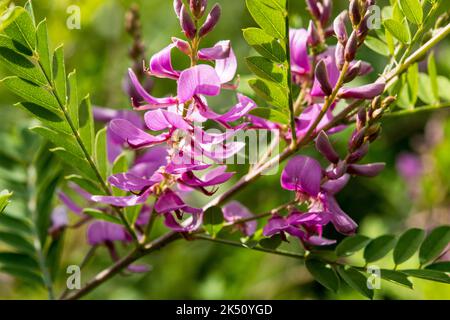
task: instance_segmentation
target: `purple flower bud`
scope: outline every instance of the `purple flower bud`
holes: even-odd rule
[[[361,41],[366,37],[369,31],[368,20],[371,16],[371,14],[369,11],[364,17],[362,21],[361,21],[358,29],[357,32],[358,39]]]
[[[172,37],[172,41],[179,50],[187,55],[190,55],[191,51],[191,48],[188,42],[175,37]]]
[[[315,72],[315,77],[319,83],[322,90],[326,96],[332,95],[333,89],[329,81],[329,78],[327,68],[325,63],[324,60],[320,60],[316,67]]]
[[[330,0],[323,0],[322,3],[322,11],[320,19],[322,26],[325,26],[328,22],[330,19],[332,12],[332,1]]]
[[[183,5],[182,0],[174,0],[173,3],[173,7],[176,14],[179,19],[181,12],[181,10]]]
[[[207,5],[208,0],[190,0],[190,8],[193,15],[198,19],[202,18],[205,12]]]
[[[197,31],[194,23],[191,17],[183,4],[181,10],[180,22],[182,29],[184,32],[187,38],[192,39],[194,39],[196,35]]]
[[[362,130],[355,130],[353,133],[349,142],[349,150],[352,152],[360,147],[364,142],[366,132],[365,128],[360,129]]]
[[[308,29],[308,41],[311,46],[317,46],[321,41],[320,36],[313,21],[310,21]]]
[[[347,166],[348,168],[346,161],[339,161],[336,166],[336,167],[331,170],[326,172],[327,177],[330,179],[335,180],[341,178],[347,171]]]
[[[308,9],[313,17],[319,20],[321,17],[321,12],[318,5],[317,0],[306,0],[306,3],[308,7]]]
[[[345,62],[345,58],[344,54],[345,50],[344,45],[339,42],[338,42],[335,49],[335,55],[336,65],[339,70],[342,70],[343,67]]]
[[[353,88],[345,88],[341,89],[338,96],[344,99],[371,99],[382,94],[385,88],[385,83],[383,82],[377,82],[379,83],[375,83],[359,87]]]
[[[327,135],[324,131],[321,131],[318,136],[316,140],[316,149],[328,160],[332,163],[338,163],[340,158],[339,156],[333,147]]]
[[[385,163],[373,163],[371,164],[360,165],[354,164],[348,166],[347,171],[350,174],[368,177],[374,177],[378,175],[385,167]]]
[[[359,75],[361,67],[361,61],[359,61],[355,63],[351,65],[350,65],[349,69],[348,69],[344,79],[345,84],[346,83],[350,82],[353,80]]]
[[[373,70],[372,66],[368,63],[363,61],[359,61],[361,62],[361,66],[359,74],[359,76],[363,76],[368,74],[372,72]]]
[[[359,148],[350,155],[347,161],[349,162],[347,163],[354,163],[359,161],[368,153],[369,149],[369,142],[366,142],[362,144],[360,148]]]
[[[360,130],[366,125],[367,115],[365,108],[361,108],[358,112],[356,118],[356,126],[358,130]]]
[[[345,60],[348,62],[350,62],[354,60],[355,58],[358,46],[358,40],[357,35],[355,31],[353,31],[345,47],[345,53],[344,51]]]
[[[205,22],[201,28],[199,34],[200,37],[202,37],[209,33],[214,29],[218,22],[220,18],[221,14],[221,8],[219,4],[215,4],[214,6],[208,15]]]
[[[350,19],[353,25],[354,26],[358,26],[361,21],[361,8],[359,2],[359,0],[351,0],[350,4],[349,5],[349,13]]]
[[[337,38],[340,43],[344,44],[347,42],[348,38],[347,29],[346,31],[345,21],[347,16],[347,12],[345,11],[344,11],[336,17],[333,23],[333,26],[335,34]]]

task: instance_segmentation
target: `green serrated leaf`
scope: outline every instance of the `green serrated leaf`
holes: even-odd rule
[[[421,24],[423,20],[423,13],[421,4],[419,0],[400,0],[399,2],[402,10],[408,20],[413,23],[417,25]]]
[[[423,242],[420,248],[419,253],[419,258],[422,265],[426,264],[432,261],[438,257],[444,250],[450,242],[450,226],[441,226],[434,229],[426,238]]]
[[[377,38],[371,36],[367,36],[366,41],[365,39],[364,43],[368,48],[377,53],[384,56],[388,56],[390,55],[390,51],[388,45],[382,41]]]
[[[334,269],[328,264],[320,260],[312,259],[307,259],[305,262],[306,267],[313,277],[321,284],[325,287],[335,292],[339,290],[340,281]]]
[[[434,100],[435,103],[440,101],[439,100],[439,91],[438,76],[435,58],[434,52],[431,52],[428,59],[428,70],[430,81],[432,91]]]
[[[384,235],[372,240],[366,247],[364,251],[364,258],[367,263],[372,262],[379,260],[388,254],[394,247],[396,243],[396,238],[392,235]]]
[[[215,237],[220,230],[222,229],[224,220],[222,211],[220,207],[215,206],[207,209],[204,214],[203,220],[203,224],[206,231],[213,237]]]
[[[14,76],[5,78],[1,81],[5,86],[15,94],[26,100],[26,101],[34,103],[52,111],[56,110],[58,111],[60,110],[58,102],[54,96],[47,90],[34,84],[22,79]]]
[[[432,281],[445,283],[450,284],[450,276],[445,273],[446,272],[442,272],[435,270],[431,270],[426,269],[422,270],[402,270],[402,272],[412,277],[419,278]]]
[[[250,57],[246,58],[247,65],[252,72],[259,77],[273,82],[285,88],[287,83],[286,76],[286,72],[279,66],[273,62],[263,57],[259,57],[255,56],[256,57]]]
[[[61,103],[61,104],[65,105],[67,100],[67,88],[66,75],[64,57],[64,53],[63,46],[59,46],[54,52],[53,59],[52,72],[52,76],[56,93]]]
[[[267,108],[259,107],[261,108],[257,108],[250,111],[250,114],[270,121],[273,122],[283,124],[287,124],[289,123],[289,119],[287,115],[286,114],[276,110],[275,109]]]
[[[14,251],[31,255],[34,255],[35,251],[35,249],[31,242],[22,236],[18,234],[16,234],[9,232],[4,231],[0,231],[0,243],[2,242],[8,245],[14,249]]]
[[[116,217],[99,210],[88,208],[83,210],[83,213],[92,217],[92,218],[100,220],[105,221],[116,224],[122,225],[122,223],[120,219]]]
[[[258,24],[267,34],[271,35],[276,38],[284,40],[286,36],[287,32],[285,22],[284,12],[280,9],[273,6],[273,1],[269,0],[247,0],[246,3],[249,11],[253,18]]]
[[[415,228],[408,230],[401,235],[394,249],[393,255],[395,264],[399,265],[400,264],[406,261],[413,256],[415,252],[419,249],[420,245],[425,237],[425,231],[421,229]]]
[[[94,157],[99,173],[105,181],[108,175],[108,164],[107,149],[106,128],[102,128],[104,129],[99,130],[96,136],[95,141],[95,152]]]
[[[10,10],[4,14],[9,16],[1,23],[0,30],[2,31],[12,39],[18,42],[33,52],[36,46],[35,29],[33,22],[30,16],[26,10],[21,7],[17,6]]]
[[[413,289],[413,284],[408,280],[408,276],[402,272],[398,271],[389,270],[385,269],[381,269],[381,278],[384,280],[398,284]]]
[[[353,289],[357,291],[369,299],[373,299],[374,291],[369,289],[367,283],[367,277],[357,270],[351,267],[350,268],[346,268],[342,266],[338,266],[337,270],[342,279]]]
[[[52,80],[51,59],[49,47],[48,37],[47,24],[45,19],[38,24],[36,32],[37,44],[37,48],[36,48],[39,58],[39,63],[43,70],[48,80]]]
[[[261,79],[250,79],[248,82],[250,87],[254,90],[256,94],[272,105],[282,110],[288,110],[288,95],[287,90],[269,81]],[[288,117],[286,114],[286,118]]]
[[[79,133],[82,140],[89,154],[92,155],[93,153],[95,135],[94,128],[94,122],[93,117],[92,108],[89,96],[86,96],[81,102],[79,109]]]
[[[277,234],[269,238],[264,238],[259,241],[259,245],[264,248],[268,249],[273,250],[277,249],[281,244],[282,243],[282,239],[280,235]]]
[[[400,41],[405,44],[408,44],[410,41],[410,35],[409,31],[406,26],[402,23],[393,19],[388,19],[383,22],[385,27],[387,28],[392,35]]]
[[[356,235],[354,236],[345,238],[338,244],[335,250],[337,255],[337,256],[342,257],[349,256],[362,249],[371,241],[371,239],[365,236],[360,235]]]
[[[248,44],[252,46],[255,50],[263,56],[273,61],[277,62],[282,63],[286,62],[286,55],[285,50],[277,40],[273,37],[264,32],[262,29],[256,28],[250,28],[243,30],[243,35]]]

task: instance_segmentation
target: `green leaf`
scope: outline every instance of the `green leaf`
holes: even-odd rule
[[[55,110],[51,111],[40,106],[34,103],[28,102],[24,102],[22,103],[18,103],[14,105],[26,111],[32,115],[47,127],[57,132],[60,132],[67,135],[71,135],[72,133],[71,129],[67,122],[63,118],[62,112],[58,112]]]
[[[0,27],[0,30],[3,30],[9,37],[15,41],[19,42],[20,44],[33,51],[36,47],[35,28],[32,20],[29,14],[24,8],[16,6],[12,10],[5,13],[9,17],[4,21]]]
[[[394,249],[393,255],[395,264],[398,265],[406,261],[413,256],[415,252],[419,249],[420,245],[425,237],[425,231],[421,229],[414,228],[409,230],[408,230],[401,235]]]
[[[122,225],[122,223],[120,219],[112,215],[99,210],[88,208],[83,210],[83,213],[90,216],[95,219],[101,220],[116,224]]]
[[[260,107],[260,108],[253,109],[250,113],[252,115],[271,121],[277,123],[283,124],[287,124],[289,123],[289,119],[286,114],[281,112],[274,109]]]
[[[4,266],[9,267],[21,269],[25,269],[33,271],[39,270],[39,266],[36,260],[28,255],[23,253],[4,252],[0,252],[0,267]]]
[[[83,154],[81,149],[77,143],[73,136],[61,132],[57,132],[51,129],[41,126],[37,126],[30,129],[32,131],[39,134],[44,137],[51,141],[56,147],[63,147],[68,152],[78,157],[83,158]]]
[[[307,259],[305,262],[306,267],[313,277],[321,284],[325,287],[335,292],[339,290],[340,283],[339,278],[333,268],[328,264],[320,260],[314,259]]]
[[[374,291],[369,289],[367,283],[367,278],[362,273],[351,267],[347,268],[343,266],[338,266],[337,270],[342,279],[353,289],[357,291],[369,299],[373,299]]]
[[[46,263],[48,267],[51,277],[51,278],[54,282],[56,278],[57,279],[59,268],[64,245],[64,234],[62,234],[62,235],[53,239],[52,240],[47,251],[46,256]]]
[[[432,281],[445,283],[450,284],[450,276],[448,275],[444,272],[433,270],[423,269],[425,270],[402,270],[402,272],[412,277],[419,278]]]
[[[409,91],[410,103],[414,107],[417,101],[419,86],[419,67],[417,63],[411,66],[408,70],[407,75],[407,79]]]
[[[450,87],[450,80],[447,78],[443,76],[438,76],[439,95],[440,97],[441,98],[446,101],[450,101],[450,90],[447,89]]]
[[[364,258],[367,263],[376,261],[382,258],[388,254],[394,247],[396,243],[396,238],[392,235],[384,235],[372,240],[367,246],[364,251]]]
[[[286,79],[285,72],[278,65],[271,61],[263,57],[253,56],[255,57],[249,57],[245,59],[249,68],[253,73],[260,77],[268,80],[278,84],[285,88],[286,84]]]
[[[59,148],[54,148],[49,150],[59,156],[66,164],[72,168],[76,169],[82,176],[82,177],[92,181],[96,181],[97,177],[95,173],[87,160],[74,155],[61,147],[57,147]],[[99,188],[97,186],[96,190],[97,194],[99,192]]]
[[[395,46],[396,42],[394,39],[394,38],[390,32],[385,28],[385,38],[386,42],[389,52],[390,56],[394,56],[395,54]]]
[[[249,11],[253,18],[264,31],[268,34],[276,38],[281,39],[285,39],[287,33],[284,14],[282,10],[273,6],[274,1],[266,0],[247,0],[246,3]]]
[[[393,19],[388,19],[383,22],[385,26],[392,35],[400,41],[405,44],[408,44],[410,41],[410,36],[409,31],[405,25],[404,24]]]
[[[439,102],[439,91],[438,76],[435,58],[434,52],[431,52],[428,59],[428,70],[431,86],[432,91],[434,99],[434,102]]]
[[[13,51],[29,57],[33,56],[33,52],[16,41],[15,41],[7,36],[2,34],[0,34],[0,46],[6,48],[7,48]]]
[[[440,271],[443,272],[450,273],[450,261],[440,261],[442,262],[437,262],[427,266],[425,269],[432,270]]]
[[[28,13],[33,23],[33,25],[36,25],[35,17],[32,2],[31,0],[28,0],[24,6],[24,8]]]
[[[3,230],[7,230],[14,231],[14,232],[26,235],[31,234],[32,230],[31,224],[29,220],[25,218],[21,218],[12,216],[5,213],[5,214],[0,215],[0,225]]]
[[[28,283],[35,284],[43,286],[44,284],[43,280],[41,276],[35,272],[30,271],[26,269],[16,268],[17,267],[1,266],[0,264],[0,273],[2,272],[10,275],[16,278]]]
[[[263,56],[269,59],[283,64],[286,60],[286,55],[285,50],[277,40],[273,37],[264,32],[262,29],[256,28],[250,28],[243,30],[243,35],[248,44],[252,46],[255,50]]]
[[[408,276],[402,272],[398,271],[389,270],[385,269],[381,269],[381,278],[384,280],[405,286],[411,289],[413,289],[413,284],[408,280]]]
[[[5,86],[15,94],[28,101],[39,105],[43,107],[52,111],[56,110],[60,111],[58,102],[54,96],[50,92],[45,89],[27,81],[15,76],[5,78],[1,81]]]
[[[248,82],[250,86],[255,92],[259,96],[272,105],[282,110],[288,110],[288,94],[285,89],[269,81],[264,80],[260,79],[250,79]],[[285,118],[288,119],[288,115],[285,115]]]
[[[444,250],[448,245],[450,241],[450,226],[441,226],[434,229],[426,238],[422,244],[419,251],[419,258],[422,265],[426,264],[432,261],[438,257]]]
[[[9,232],[4,232],[0,231],[0,242],[2,242],[8,245],[13,248],[16,252],[23,253],[31,255],[33,255],[35,251],[35,249],[31,242],[22,236],[18,234],[16,234]]]
[[[0,192],[0,214],[2,213],[10,202],[10,198],[12,197],[13,193],[6,190],[4,190]]]
[[[95,137],[93,116],[91,104],[89,96],[86,96],[81,102],[79,109],[79,133],[82,140],[89,154],[92,155],[93,153],[94,141]]]
[[[349,256],[362,249],[371,241],[371,239],[365,236],[360,235],[356,235],[354,236],[345,238],[338,244],[335,250],[337,255],[341,257]]]
[[[18,76],[35,84],[40,85],[44,85],[47,83],[45,77],[35,65],[27,58],[21,54],[18,53],[14,50],[8,47],[10,40],[5,36],[0,34],[0,61],[9,71]]]
[[[39,56],[39,62],[48,80],[52,80],[51,60],[48,39],[47,23],[45,19],[38,24],[36,33],[37,43],[37,47],[36,49]]]
[[[106,180],[108,173],[108,164],[107,149],[106,128],[104,128],[99,131],[98,132],[95,139],[95,153],[94,157],[98,170],[100,173],[103,179]]]
[[[431,83],[430,79],[428,75],[424,73],[420,73],[419,76],[419,88],[418,95],[421,101],[422,100],[424,103],[428,104],[432,104],[434,100],[432,90]]]
[[[401,8],[407,19],[411,22],[417,25],[421,24],[423,20],[423,13],[421,4],[419,0],[400,0],[400,2]]]
[[[68,104],[69,114],[76,130],[78,130],[79,126],[79,103],[78,94],[77,79],[76,72],[75,70],[69,74],[68,77]]]
[[[365,39],[364,43],[368,48],[377,53],[384,56],[388,56],[390,55],[390,51],[388,45],[382,41],[377,38],[371,36],[367,36],[366,41]]]
[[[82,188],[90,193],[95,194],[103,194],[102,190],[99,187],[96,182],[86,178],[79,175],[70,175],[65,177],[65,179],[71,181],[75,183]]]
[[[268,249],[273,250],[277,249],[281,244],[282,243],[282,239],[280,235],[277,234],[269,238],[264,238],[259,241],[259,245],[264,248]]]
[[[203,223],[205,230],[213,237],[215,237],[220,230],[222,229],[224,220],[222,211],[220,207],[214,206],[207,209],[204,214]]]
[[[58,97],[61,104],[65,105],[67,100],[67,90],[66,75],[64,57],[64,53],[63,46],[59,46],[54,52],[53,58],[52,77],[54,82],[54,86]]]

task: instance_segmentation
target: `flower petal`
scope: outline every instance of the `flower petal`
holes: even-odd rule
[[[215,96],[220,93],[220,89],[221,81],[218,75],[214,69],[210,66],[206,65],[198,65],[183,71],[180,76],[178,83],[178,98],[180,103],[184,103],[194,97],[194,95],[202,95]]]
[[[198,55],[199,59],[204,60],[220,60],[228,58],[230,56],[231,48],[230,41],[228,40],[223,40],[225,41],[220,41],[213,46],[215,47],[210,48],[206,48],[199,50]]]
[[[322,170],[320,164],[315,159],[304,156],[296,156],[289,161],[282,173],[281,182],[282,187],[287,190],[304,192],[312,196],[317,196],[320,190],[320,186],[322,177]]]
[[[133,148],[139,148],[151,145],[160,143],[167,140],[167,136],[161,135],[156,137],[149,134],[140,129],[135,126],[130,122],[122,119],[112,120],[109,126],[112,132],[118,136],[123,139]]]
[[[180,72],[174,70],[172,66],[171,59],[171,52],[175,45],[171,44],[151,57],[150,62],[150,73],[154,76],[161,78],[179,79]]]
[[[237,69],[237,60],[234,52],[232,48],[230,48],[230,53],[228,58],[219,60],[216,60],[215,70],[220,79],[220,83],[223,84],[231,81],[235,77]]]

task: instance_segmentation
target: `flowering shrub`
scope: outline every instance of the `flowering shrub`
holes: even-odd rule
[[[230,41],[225,39],[210,47],[203,47],[204,41],[220,21],[222,7],[204,0],[174,0],[174,12],[185,38],[174,37],[142,67],[138,61],[129,69],[124,85],[131,102],[129,110],[115,110],[91,106],[89,96],[79,100],[75,70],[67,75],[62,46],[51,54],[48,45],[46,20],[36,24],[31,2],[24,7],[11,7],[4,13],[0,38],[0,61],[13,75],[2,80],[2,84],[23,99],[17,106],[31,113],[42,124],[31,129],[46,139],[34,166],[37,216],[32,219],[32,226],[13,217],[8,218],[17,225],[24,224],[36,246],[16,234],[5,233],[0,239],[18,250],[0,253],[1,270],[46,287],[53,299],[52,281],[57,263],[56,252],[64,233],[85,225],[91,254],[96,248],[106,247],[114,264],[75,292],[65,291],[60,298],[79,299],[124,269],[134,273],[149,272],[149,266],[134,262],[177,239],[209,241],[294,257],[303,260],[312,276],[325,287],[337,292],[341,281],[371,299],[374,291],[368,287],[364,267],[351,265],[347,257],[363,249],[366,263],[376,262],[393,250],[395,270],[380,270],[382,279],[412,288],[410,276],[449,284],[448,263],[437,261],[450,242],[450,226],[440,226],[426,236],[422,229],[410,229],[400,236],[386,235],[373,239],[357,234],[358,226],[351,214],[341,209],[336,197],[354,175],[369,178],[376,176],[385,168],[384,163],[367,163],[364,159],[381,134],[382,118],[402,113],[400,97],[405,87],[405,73],[410,88],[419,76],[416,63],[450,32],[441,8],[443,1],[400,0],[383,10],[383,23],[376,32],[371,30],[376,14],[375,0],[351,0],[347,10],[332,18],[332,0],[306,0],[311,17],[306,29],[295,29],[290,26],[288,0],[247,0],[247,9],[259,27],[245,28],[242,35],[257,55],[246,58],[246,65],[256,76],[247,82],[254,91],[250,97],[239,90],[240,79],[236,75],[238,62]],[[292,200],[266,213],[258,213],[233,199],[234,195],[284,161],[279,184],[271,187],[290,191]],[[242,131],[255,132],[271,131],[276,133],[266,150],[241,178],[227,166],[246,151],[246,142],[235,139]],[[363,45],[392,58],[376,82],[358,86],[373,69],[371,63],[357,59],[358,51]],[[222,95],[226,91],[234,92],[237,102],[224,113],[215,112],[210,97]],[[169,96],[157,97],[150,91],[159,77],[175,82],[176,92]],[[348,128],[353,130],[345,154],[338,154],[332,138]],[[430,86],[437,102],[440,98],[434,62],[431,55],[428,66]],[[409,259],[418,250],[421,266],[416,269],[398,270],[398,266]],[[299,241],[305,252],[288,252],[278,249],[282,242]],[[197,192],[211,199],[202,207],[190,204],[189,194]],[[175,50],[184,57],[186,67],[179,70],[172,65],[172,54]],[[152,234],[154,223],[162,219],[168,232],[158,238]],[[325,238],[324,231],[328,226],[347,237],[341,241]],[[415,161],[405,158],[400,166],[407,177]],[[12,194],[5,192],[0,194],[0,211],[4,210]],[[115,248],[120,243],[129,248],[130,254],[122,257]],[[136,60],[144,58],[137,41],[132,56]],[[59,161],[69,168],[70,174],[61,179]],[[302,151],[311,144],[315,147],[314,157]],[[69,221],[68,210],[79,219],[73,226]],[[241,234],[238,242],[226,238],[234,232]],[[57,163],[50,171],[43,164]],[[11,267],[18,262],[21,272]],[[96,131],[95,121],[103,127]],[[274,153],[282,145],[281,154]]]

